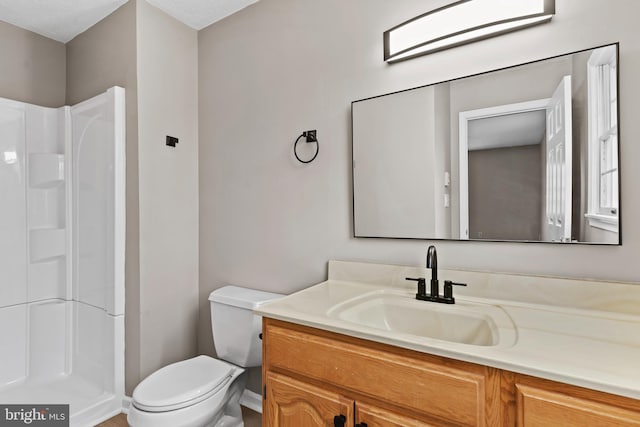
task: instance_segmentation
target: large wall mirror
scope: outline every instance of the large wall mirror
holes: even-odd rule
[[[358,237],[620,244],[618,106],[618,44],[612,44],[495,71],[352,102],[354,234]]]

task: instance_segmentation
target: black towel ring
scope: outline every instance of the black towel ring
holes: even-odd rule
[[[297,160],[304,164],[310,163],[316,158],[319,152],[319,143],[316,134],[316,130],[311,130],[307,131],[303,131],[301,135],[297,138],[294,144],[294,154]],[[303,160],[298,156],[297,151],[297,146],[302,137],[306,137],[306,142],[311,143],[316,142],[316,151],[313,157],[309,160]]]

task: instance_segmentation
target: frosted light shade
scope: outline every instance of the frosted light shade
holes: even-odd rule
[[[437,51],[549,21],[555,12],[554,0],[462,0],[429,12],[405,22],[389,30],[384,33],[384,59],[389,63]]]

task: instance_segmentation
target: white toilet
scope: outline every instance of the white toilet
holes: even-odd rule
[[[282,297],[282,295],[233,286],[226,286],[212,292],[209,296],[214,343],[219,360],[206,356],[199,356],[163,367],[146,378],[134,389],[131,407],[127,418],[130,426],[136,427],[244,427],[239,400],[246,386],[245,367],[260,366],[262,361],[261,330],[261,317],[253,314],[252,310],[263,303]]]

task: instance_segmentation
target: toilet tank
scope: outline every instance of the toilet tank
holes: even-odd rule
[[[262,345],[259,337],[262,331],[262,317],[253,313],[253,309],[266,302],[280,298],[284,295],[234,286],[225,286],[212,292],[209,297],[214,344],[218,358],[242,367],[249,367],[260,366],[262,362]]]

